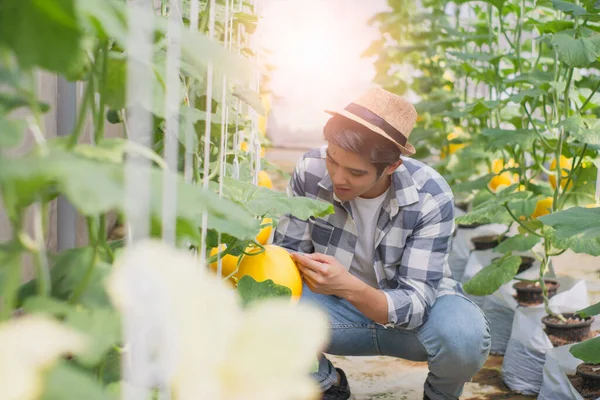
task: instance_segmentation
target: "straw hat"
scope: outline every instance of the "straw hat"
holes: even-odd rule
[[[381,135],[393,142],[401,151],[405,155],[414,155],[415,149],[408,141],[409,136],[415,124],[417,117],[417,113],[413,105],[399,96],[380,88],[371,88],[356,100],[348,105],[342,111],[325,111],[333,115],[341,115],[356,122]]]

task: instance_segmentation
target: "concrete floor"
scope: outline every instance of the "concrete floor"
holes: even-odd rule
[[[331,361],[346,372],[355,400],[381,399],[392,400],[421,400],[423,395],[423,385],[428,372],[427,363],[419,363],[386,357],[346,357],[330,356]],[[490,356],[485,365],[473,379],[472,382],[467,383],[461,399],[475,400],[532,399],[536,396],[525,396],[513,393],[502,382],[501,371],[503,356]],[[587,280],[591,302],[600,301],[600,259],[589,256],[567,252],[553,261],[557,275],[566,275]],[[306,150],[302,149],[285,149],[277,148],[267,150],[266,159],[285,171],[291,173],[297,161]],[[274,190],[283,190],[287,184],[287,179],[272,173]]]

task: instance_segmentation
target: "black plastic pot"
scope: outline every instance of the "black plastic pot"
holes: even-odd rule
[[[495,248],[501,241],[499,235],[485,235],[481,236],[473,237],[471,240],[476,250],[486,250]]]
[[[591,317],[585,319],[581,319],[581,322],[577,322],[566,324],[552,316],[547,315],[542,318],[542,322],[545,326],[546,333],[556,337],[573,343],[583,341],[590,333],[591,325],[595,318]],[[564,313],[563,316],[566,319],[572,318],[575,314],[571,313]]]
[[[517,273],[519,273],[523,272],[531,267],[535,261],[536,260],[532,257],[528,256],[521,256],[521,263],[520,265]]]
[[[583,386],[589,389],[596,390],[600,390],[600,364],[594,364],[584,363],[578,365],[576,369],[576,375],[583,379]],[[597,372],[593,370],[597,368]]]
[[[542,304],[543,300],[542,287],[531,282],[520,281],[515,283],[513,287],[516,291],[517,300],[520,304],[533,305]],[[548,298],[554,297],[560,285],[558,281],[549,279],[543,280],[548,288]]]

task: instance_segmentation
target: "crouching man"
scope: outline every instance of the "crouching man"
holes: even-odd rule
[[[289,216],[280,219],[273,242],[290,250],[301,272],[304,282],[302,301],[316,304],[329,314],[331,340],[325,353],[348,356],[384,355],[414,361],[428,361],[429,373],[424,388],[424,399],[458,399],[465,385],[483,365],[489,353],[490,339],[488,322],[480,309],[464,296],[460,284],[452,279],[447,261],[454,227],[454,197],[447,183],[432,167],[408,157],[416,152],[408,140],[417,116],[414,107],[402,98],[384,90],[373,88],[340,112],[335,112],[323,128],[327,146],[307,152],[298,163],[292,177],[289,188],[291,195],[323,200],[334,205],[335,213],[322,218],[312,218],[306,221]],[[324,355],[320,355],[319,371],[313,376],[319,382],[325,400],[343,400],[350,398],[350,388],[345,373],[334,366]]]

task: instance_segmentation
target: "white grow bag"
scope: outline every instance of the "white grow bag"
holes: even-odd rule
[[[490,295],[486,296],[477,296],[467,295],[470,299],[480,307],[490,322],[491,340],[491,354],[498,355],[503,355],[511,335],[514,313],[518,305],[517,301],[513,296],[516,292],[512,285],[518,281],[514,280],[500,287],[497,291]],[[494,258],[502,256],[492,250],[474,251],[472,252],[466,267],[464,277],[464,283],[471,279],[474,275],[490,264]],[[529,269],[518,274],[517,277],[524,279],[534,279],[538,278],[540,262],[536,260]],[[528,255],[524,253],[516,255]]]
[[[549,349],[546,354],[546,360],[543,371],[543,380],[538,400],[585,400],[572,385],[567,376],[575,373],[576,367],[583,362],[570,354],[569,350],[574,344]],[[591,329],[596,330],[600,329],[600,320],[596,319],[592,325]]]
[[[506,231],[506,226],[502,224],[489,224],[470,229],[457,227],[457,232],[453,239],[448,261],[452,274],[453,279],[459,282],[463,282],[463,277],[471,252],[475,249],[471,241],[473,237],[485,235],[495,235],[500,234]],[[457,216],[461,213],[464,213],[462,210],[456,210]]]
[[[554,348],[545,332],[541,319],[546,313],[543,305],[532,307],[516,307],[511,336],[507,346],[502,368],[503,381],[512,390],[524,394],[531,395],[538,394],[541,388],[546,352]],[[573,312],[588,306],[588,298],[586,282],[582,280],[577,280],[562,277],[558,279],[560,286],[556,295],[550,299],[550,306],[553,311],[562,313]]]

